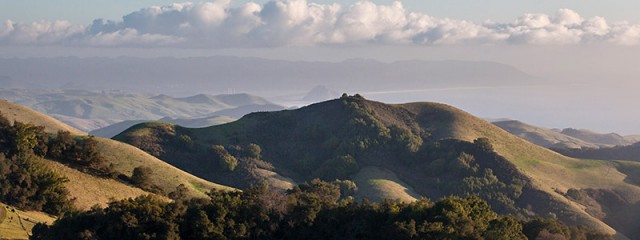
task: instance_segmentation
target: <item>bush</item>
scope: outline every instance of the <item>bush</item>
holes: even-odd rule
[[[221,145],[213,145],[211,148],[212,151],[216,160],[217,160],[219,166],[224,170],[229,172],[234,171],[238,164],[238,160],[233,156]]]
[[[132,184],[133,184],[140,187],[151,185],[151,177],[153,173],[153,170],[148,167],[141,166],[134,168],[133,173],[131,179]]]

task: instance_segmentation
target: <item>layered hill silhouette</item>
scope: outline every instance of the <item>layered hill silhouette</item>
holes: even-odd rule
[[[561,130],[555,129],[549,129],[531,125],[517,120],[503,120],[491,122],[495,125],[514,135],[518,136],[535,144],[548,148],[566,148],[570,149],[587,148],[594,148],[618,146],[629,145],[639,141],[638,136],[624,136],[614,133],[599,133],[583,129],[566,128]]]
[[[266,181],[274,188],[286,189],[288,185],[316,178],[328,180],[340,179],[353,182],[356,186],[356,197],[372,199],[393,198],[409,201],[421,196],[436,198],[451,195],[478,195],[489,202],[495,210],[524,217],[551,216],[573,224],[583,224],[625,238],[639,238],[640,234],[632,222],[640,211],[640,188],[634,171],[639,165],[633,162],[585,160],[566,157],[517,137],[483,120],[448,105],[433,103],[413,103],[392,105],[365,100],[360,95],[343,97],[294,110],[255,113],[247,115],[237,121],[207,128],[192,129],[164,123],[146,123],[137,125],[118,135],[113,139],[129,143],[175,166],[208,180],[239,188]]]
[[[26,89],[0,89],[0,98],[8,99],[53,117],[83,131],[87,132],[128,120],[144,120],[151,121],[166,118],[190,119],[217,116],[225,116],[233,118],[238,118],[245,114],[256,111],[271,111],[284,109],[284,107],[273,103],[263,98],[247,94],[228,94],[216,95],[200,94],[187,97],[174,97],[166,95],[159,95],[151,96],[144,94],[136,94],[118,91],[108,91],[98,92],[79,90],[48,90]]]
[[[172,118],[166,117],[158,120],[155,122],[161,122],[170,123],[178,125],[185,127],[194,128],[199,128],[222,124],[234,121],[236,119],[231,117],[223,116],[210,116],[212,117],[196,118],[191,118],[187,119],[183,118]],[[92,135],[107,138],[111,138],[122,132],[127,129],[137,124],[148,122],[153,122],[149,120],[128,120],[117,123],[98,129],[88,132]]]
[[[592,131],[584,129],[564,128],[566,129],[561,130],[560,133],[576,138],[603,146],[607,147],[629,145],[638,142],[640,139],[635,135],[627,136],[623,136],[616,133],[599,133]]]
[[[113,170],[126,176],[131,176],[134,168],[142,166],[153,168],[153,174],[150,179],[151,183],[156,186],[164,193],[169,193],[175,190],[177,186],[181,184],[185,185],[187,195],[193,197],[202,197],[211,189],[232,189],[227,187],[209,182],[189,174],[166,163],[132,146],[106,138],[96,138],[98,151],[109,165],[113,165]],[[110,201],[145,195],[152,193],[124,183],[116,179],[112,179],[96,176],[50,159],[43,159],[44,163],[47,167],[64,176],[69,180],[64,186],[69,190],[71,197],[76,199],[74,203],[77,208],[85,210],[95,205],[105,206]],[[0,104],[0,112],[10,120],[28,123],[38,126],[44,126],[45,131],[54,134],[61,130],[68,131],[77,138],[82,138],[88,135],[45,115],[18,104],[2,100]]]

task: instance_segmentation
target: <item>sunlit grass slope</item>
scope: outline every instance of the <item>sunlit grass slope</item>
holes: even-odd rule
[[[30,109],[15,103],[4,100],[0,100],[0,112],[8,119],[13,122],[13,121],[17,120],[24,123],[31,123],[38,126],[44,126],[47,132],[55,133],[59,130],[68,131],[75,135],[84,135],[86,134],[55,119],[46,115]]]
[[[0,203],[0,239],[28,239],[32,229],[37,223],[52,223],[55,219],[55,218],[44,213],[31,211],[25,212],[7,205]]]
[[[353,179],[358,188],[356,197],[360,199],[365,199],[378,202],[385,199],[399,200],[405,202],[411,202],[416,200],[420,195],[413,191],[413,189],[405,183],[398,179],[394,173],[386,169],[375,167],[363,167],[356,175]]]
[[[98,142],[98,150],[106,159],[107,164],[113,164],[115,170],[127,176],[131,176],[134,168],[141,166],[150,167],[154,173],[151,179],[151,183],[158,186],[166,193],[174,191],[178,185],[183,184],[187,187],[188,195],[194,197],[204,197],[206,192],[212,189],[231,189],[226,187],[206,181],[174,167],[132,146],[109,139],[101,138],[96,138]],[[53,161],[46,161],[49,166],[71,180],[66,185],[71,192],[73,197],[77,198],[76,205],[82,209],[87,209],[95,204],[104,205],[111,199],[120,199],[149,193],[142,190],[114,180],[99,178],[78,171]],[[60,130],[69,131],[76,136],[87,135],[52,118],[17,104],[2,100],[0,104],[0,111],[11,120],[31,123],[35,125],[44,126],[46,131],[54,133]]]

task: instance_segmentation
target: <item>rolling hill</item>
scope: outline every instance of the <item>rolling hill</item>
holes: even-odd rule
[[[624,136],[614,133],[604,134],[582,129],[581,130],[568,128],[562,130],[550,129],[535,126],[515,120],[502,120],[500,121],[493,121],[492,123],[510,133],[538,145],[548,148],[567,148],[571,149],[582,148],[589,148],[610,147],[620,145],[629,145],[638,141],[637,136]]]
[[[612,146],[616,146],[629,145],[637,142],[637,136],[622,136],[618,134],[614,133],[599,133],[584,129],[564,128],[561,133],[572,137],[603,146],[611,147]]]
[[[503,121],[497,121],[492,123],[508,132],[531,142],[537,145],[549,148],[555,147],[566,148],[598,147],[599,145],[566,135],[553,130],[531,125],[515,120],[505,120]]]
[[[206,181],[178,169],[130,145],[104,138],[97,138],[97,148],[108,164],[112,164],[115,171],[130,177],[135,167],[146,166],[154,169],[151,178],[151,182],[167,193],[174,191],[178,185],[183,184],[187,187],[187,195],[203,197],[208,189],[230,189],[230,188]],[[64,184],[70,192],[72,197],[76,198],[75,205],[81,209],[88,209],[94,205],[105,206],[109,201],[144,195],[151,193],[115,180],[96,177],[51,160],[45,160],[45,164],[71,181]],[[6,101],[0,101],[0,112],[18,121],[33,123],[34,125],[45,126],[45,130],[54,134],[58,130],[69,130],[77,136],[85,136],[86,134],[72,128],[54,119],[23,106]]]
[[[552,215],[566,222],[585,225],[610,233],[616,233],[620,239],[640,237],[640,233],[628,222],[629,212],[639,213],[640,187],[630,180],[635,174],[620,166],[636,163],[575,159],[564,156],[526,141],[472,115],[450,106],[434,103],[414,103],[390,105],[366,100],[356,95],[311,105],[300,109],[249,114],[237,121],[217,126],[199,129],[190,129],[168,124],[147,123],[134,126],[113,139],[132,144],[169,163],[206,179],[239,188],[265,180],[255,172],[266,169],[297,182],[318,178],[329,180],[337,178],[355,180],[366,197],[382,196],[410,200],[418,196],[437,198],[444,196],[477,194],[488,200],[497,211],[525,217]],[[586,196],[581,199],[570,197],[576,191]]]
[[[199,128],[222,124],[230,122],[236,120],[230,117],[224,116],[211,116],[213,117],[196,118],[190,119],[170,118],[168,117],[157,120],[157,122],[161,122],[170,123],[186,127],[193,128]],[[128,120],[117,123],[98,129],[88,132],[92,135],[105,138],[111,138],[122,132],[127,129],[137,124],[147,122],[151,122],[148,120]]]

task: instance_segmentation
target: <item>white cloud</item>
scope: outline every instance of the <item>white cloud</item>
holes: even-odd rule
[[[21,23],[16,23],[10,20],[6,20],[4,28],[0,33],[0,43],[8,45],[16,44],[20,45],[41,44],[56,44],[63,43],[68,40],[72,40],[75,35],[83,31],[84,27],[74,25],[67,21],[56,21],[50,22],[46,21],[42,21],[25,24]]]
[[[85,46],[139,46],[154,47],[161,46],[203,48],[337,45],[376,44],[416,44],[423,45],[478,44],[515,44],[554,45],[592,43],[610,43],[622,45],[640,45],[640,25],[625,22],[609,23],[603,17],[584,18],[571,9],[560,9],[553,15],[534,13],[526,14],[510,23],[476,23],[464,20],[432,17],[424,13],[407,11],[399,0],[386,6],[368,1],[360,1],[348,6],[312,3],[305,0],[273,0],[262,5],[252,2],[236,7],[231,7],[230,0],[219,0],[214,2],[192,3],[176,3],[165,6],[152,6],[123,16],[122,21],[115,21],[98,19],[88,26],[74,25],[65,21],[18,23],[8,20],[0,33],[0,45],[62,45]]]

